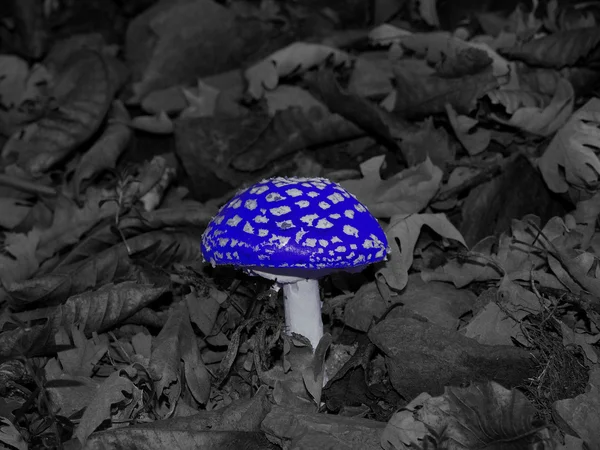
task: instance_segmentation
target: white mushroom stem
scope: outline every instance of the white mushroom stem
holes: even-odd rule
[[[321,303],[318,280],[316,279],[304,279],[291,283],[283,284],[284,305],[287,334],[297,333],[308,338],[311,343],[314,352],[323,334],[323,326],[321,312]]]

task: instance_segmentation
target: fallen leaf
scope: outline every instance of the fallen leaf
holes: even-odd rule
[[[186,379],[190,388],[197,401],[201,403],[206,403],[210,390],[210,377],[202,361],[189,320],[189,313],[184,302],[173,307],[165,324],[156,338],[152,351],[150,365],[160,379],[155,383],[156,394],[160,405],[157,412],[162,418],[170,416],[176,405]],[[185,379],[181,375],[185,374]]]
[[[74,433],[74,434],[83,445],[89,436],[103,421],[110,418],[113,405],[127,403],[131,402],[134,391],[138,389],[131,380],[135,378],[137,370],[133,366],[129,366],[114,372],[99,386],[95,396],[86,409]]]
[[[112,198],[113,192],[95,187],[89,188],[86,192],[81,207],[75,202],[64,196],[59,196],[56,201],[52,223],[50,227],[39,230],[40,241],[36,251],[36,256],[40,261],[44,261],[71,244],[77,243],[80,237],[100,221],[115,214],[118,208],[115,202],[105,200]]]
[[[552,99],[548,105],[543,107],[531,106],[518,107],[508,120],[503,118],[498,115],[493,113],[490,115],[495,121],[512,126],[542,136],[547,136],[551,135],[564,125],[572,114],[575,97],[575,93],[569,81],[563,79],[558,82],[556,90]]]
[[[356,196],[360,202],[364,204],[375,217],[386,218],[396,215],[416,213],[424,209],[435,194],[439,188],[443,173],[438,167],[433,165],[429,158],[417,166],[406,169],[386,180],[382,180],[379,172],[386,156],[376,156],[364,162],[360,166],[363,178],[359,180],[347,180],[340,183],[343,187]]]
[[[515,47],[502,49],[500,52],[510,58],[521,60],[532,66],[550,67],[558,69],[567,66],[595,66],[599,64],[597,48],[600,42],[600,27],[591,27],[578,29],[560,31],[542,37],[525,42]]]
[[[599,359],[594,346],[600,339],[600,334],[578,333],[561,321],[560,323],[563,340],[563,345],[567,348],[574,346],[580,347],[587,359],[587,364],[597,364]]]
[[[390,60],[386,52],[380,51],[378,52],[366,52],[357,57],[348,85],[348,92],[366,98],[380,98],[386,95],[394,89],[391,81],[393,78],[393,73]]]
[[[588,449],[596,449],[600,448],[600,435],[597,430],[600,429],[600,416],[597,411],[600,411],[600,370],[597,366],[590,370],[588,383],[585,393],[579,395],[572,399],[559,400],[553,404],[553,414],[557,414],[579,437],[585,441]]]
[[[446,111],[451,125],[457,137],[467,151],[472,156],[476,155],[487,149],[491,139],[491,130],[478,127],[479,121],[468,116],[457,114],[451,105],[447,103],[446,107]]]
[[[150,249],[152,251],[145,256],[151,260],[158,258],[157,264],[178,261],[193,261],[200,258],[200,234],[195,235],[193,229],[184,231],[154,231],[141,234],[127,240],[126,244],[122,242],[88,258],[68,266],[63,266],[58,270],[48,274],[21,281],[8,284],[6,288],[13,306],[17,310],[22,309],[26,306],[32,307],[37,302],[50,306],[62,303],[65,298],[82,293],[91,288],[96,288],[124,277],[132,270],[132,262],[128,255]]]
[[[597,185],[600,177],[600,162],[593,149],[600,138],[600,99],[592,98],[587,103],[574,113],[554,137],[538,162],[538,166],[548,187],[554,192],[562,193],[567,191],[570,185],[584,190]]]
[[[81,158],[73,175],[73,189],[75,201],[79,202],[83,183],[87,181],[106,170],[115,169],[117,161],[127,147],[133,134],[128,125],[130,118],[129,114],[124,105],[119,100],[115,100],[110,111],[108,119],[109,123],[98,138],[86,153]]]
[[[280,85],[273,89],[264,93],[264,97],[267,102],[268,112],[270,116],[274,116],[277,111],[282,111],[292,107],[298,107],[308,115],[313,107],[325,112],[329,109],[306,90],[299,87],[287,85]]]
[[[215,297],[211,295],[211,291],[208,289],[202,292],[198,292],[194,290],[185,296],[185,299],[191,320],[205,336],[209,336],[215,324],[216,319],[221,306]]]
[[[185,88],[181,88],[188,105],[180,114],[180,118],[193,117],[199,117],[214,116],[216,105],[220,90],[206,83],[199,79],[197,82],[197,89],[193,92]]]
[[[88,337],[97,332],[102,332],[115,326],[157,299],[166,291],[167,287],[158,287],[127,281],[116,285],[108,284],[99,289],[71,296],[62,304],[52,307],[43,307],[28,311],[14,313],[14,316],[23,322],[37,322],[43,320],[47,322],[46,327],[50,328],[49,332],[54,334],[61,328],[74,323],[78,324],[80,330]]]
[[[60,328],[55,337],[55,343],[58,345],[70,345],[73,343],[75,348],[58,352],[57,356],[65,373],[70,375],[90,377],[93,373],[94,369],[96,365],[108,350],[108,339],[105,334],[101,340],[97,336],[87,339],[81,329],[74,325],[71,325],[68,333],[64,328]]]
[[[18,450],[27,450],[28,448],[27,442],[25,441],[23,437],[12,423],[6,418],[0,416],[0,443],[4,444],[10,448],[14,448]]]
[[[0,283],[6,286],[9,284],[27,279],[34,274],[38,267],[40,262],[36,254],[36,249],[39,244],[40,238],[40,232],[37,230],[33,230],[26,234],[20,233],[6,233],[4,241],[4,247],[2,252],[0,252]]]
[[[394,67],[397,84],[394,111],[406,118],[413,118],[424,117],[432,114],[445,112],[446,104],[451,104],[456,111],[461,114],[468,114],[475,108],[478,100],[488,92],[498,88],[504,81],[497,78],[490,67],[474,74],[456,78],[446,78],[434,75],[425,77],[418,73],[411,72]]]
[[[420,123],[416,129],[408,129],[403,132],[401,139],[398,143],[404,157],[408,166],[411,167],[423,162],[429,158],[434,165],[441,168],[445,167],[447,163],[454,160],[455,152],[455,146],[451,144],[449,135],[443,127],[435,127],[433,117],[429,117]]]
[[[389,420],[381,436],[381,445],[386,450],[403,450],[418,446],[420,446],[428,431],[424,423],[420,421],[415,417],[418,410],[424,406],[422,405],[432,397],[426,393],[422,393],[413,399],[403,408],[395,413]]]
[[[0,227],[11,230],[21,223],[30,212],[32,207],[31,203],[25,200],[7,197],[0,197],[0,211],[2,211],[2,215],[0,217]]]
[[[71,59],[57,81],[54,93],[57,97],[58,107],[48,110],[43,117],[14,134],[3,147],[2,154],[4,158],[16,154],[20,166],[33,175],[46,171],[69,155],[82,143],[98,130],[108,110],[113,97],[113,90],[107,66],[101,55],[93,51],[83,50],[72,55]]]
[[[434,67],[437,75],[447,78],[459,78],[468,75],[476,74],[492,64],[492,60],[485,51],[472,46],[468,43],[461,39],[455,38],[448,32],[431,32],[429,33],[416,33],[402,38],[401,45],[405,48],[414,52],[419,56],[424,56],[427,62]]]
[[[412,265],[414,250],[422,228],[425,224],[442,237],[455,240],[466,247],[463,237],[447,218],[444,214],[412,214],[408,215],[397,215],[392,217],[385,233],[392,250],[382,268],[377,271],[377,276],[382,276],[391,288],[400,291],[405,287],[408,280],[408,271]]]
[[[510,441],[512,445],[528,445],[532,442],[544,442],[550,438],[548,429],[541,426],[536,417],[536,410],[523,393],[515,389],[509,391],[494,381],[483,383],[473,383],[469,388],[446,387],[443,395],[426,400],[421,408],[416,414],[419,420],[427,426],[432,438],[437,437],[433,442],[446,441],[460,443],[456,448],[465,450],[480,445],[493,447]]]
[[[346,65],[351,61],[351,56],[340,50],[322,45],[297,42],[272,54],[260,62],[246,70],[245,77],[248,84],[247,92],[253,99],[261,99],[266,91],[275,89],[279,84],[281,79],[288,76],[301,74],[310,69],[317,66],[330,59],[335,66]]]

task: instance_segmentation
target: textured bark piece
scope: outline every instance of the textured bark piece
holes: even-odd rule
[[[508,388],[522,384],[525,379],[534,375],[535,367],[529,350],[508,346],[493,346],[483,345],[452,330],[430,323],[407,317],[385,319],[370,330],[369,337],[376,346],[384,352],[392,384],[397,391],[406,398],[410,399],[425,391],[433,396],[442,394],[445,386],[455,386],[474,381],[484,381],[493,380]]]
[[[262,428],[267,434],[270,440],[280,444],[291,440],[290,448],[315,449],[333,448],[338,449],[359,449],[368,450],[381,448],[380,443],[381,434],[386,424],[382,422],[366,419],[304,412],[281,406],[274,406],[262,423]]]

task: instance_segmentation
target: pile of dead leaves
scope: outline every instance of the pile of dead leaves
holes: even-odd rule
[[[333,1],[326,6],[311,2],[179,0],[111,2],[14,1],[1,18],[0,102],[0,443],[7,448],[325,448],[366,450],[520,448],[600,449],[600,233],[596,230],[600,208],[600,99],[594,95],[600,83],[600,9],[593,3],[552,1],[493,9],[493,2],[392,1],[388,2]],[[323,315],[327,333],[315,353],[284,332],[281,300],[267,283],[229,268],[214,269],[203,262],[199,244],[207,223],[238,189],[273,175],[331,178],[356,196],[380,220],[392,249],[388,260],[359,274],[334,274],[323,281]]]

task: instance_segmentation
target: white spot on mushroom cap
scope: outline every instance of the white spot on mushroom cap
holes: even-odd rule
[[[229,205],[230,208],[236,209],[240,207],[242,203],[241,199],[240,198],[236,198],[238,199],[233,200]]]
[[[235,216],[231,218],[226,222],[228,226],[234,227],[238,225],[242,220],[242,219],[239,215],[235,215]]]
[[[351,236],[358,238],[358,229],[350,225],[344,225],[343,228],[343,232],[348,235]]]
[[[258,236],[263,237],[264,237],[268,236],[269,232],[267,229],[259,229],[258,234]]]
[[[271,192],[265,196],[265,200],[268,202],[271,202],[282,201],[286,199],[287,198],[283,196],[278,193],[274,192]]]
[[[354,214],[355,214],[353,210],[346,210],[345,209],[344,214],[347,218],[352,219],[354,218]]]
[[[344,197],[339,193],[336,192],[326,197],[330,200],[333,204],[341,203],[340,202],[344,201]]]
[[[254,222],[259,223],[268,223],[270,219],[265,216],[261,215],[256,215],[253,219]]]
[[[317,242],[317,240],[313,238],[309,238],[305,240],[302,245],[304,246],[311,247],[315,247]]]
[[[295,237],[295,241],[296,243],[300,243],[300,241],[304,235],[308,233],[308,231],[307,231],[302,228],[301,230],[296,233]]]
[[[316,228],[321,229],[326,229],[330,228],[334,226],[331,222],[324,218],[320,219],[319,219],[317,223]]]
[[[307,195],[312,198],[318,197],[319,195],[320,194],[314,191],[310,191],[306,193],[308,194]]]
[[[250,234],[254,234],[254,229],[250,223],[248,222],[246,222],[243,228],[243,231]]]
[[[251,188],[249,192],[252,194],[256,194],[260,195],[269,190],[269,186],[265,185],[259,185],[252,188]]]
[[[318,205],[320,208],[325,210],[331,207],[332,206],[328,203],[324,201],[322,201],[318,203]]]
[[[281,205],[281,206],[274,208],[272,208],[268,211],[272,214],[276,216],[281,216],[287,214],[291,212],[291,208],[289,206],[285,205]]]
[[[245,201],[244,206],[245,208],[249,210],[253,210],[256,209],[257,205],[257,203],[256,199],[249,199]]]
[[[283,220],[285,221],[277,222],[276,223],[277,227],[284,230],[291,228],[294,228],[295,226],[291,220]]]
[[[303,195],[302,191],[296,188],[291,188],[285,191],[290,196],[295,198],[296,197],[301,196]]]
[[[301,208],[305,208],[309,206],[310,204],[310,202],[306,200],[301,200],[294,203],[297,205]]]
[[[272,235],[268,242],[270,244],[276,245],[280,248],[285,247],[289,241],[291,237],[284,236]]]
[[[301,221],[309,226],[312,226],[314,220],[318,219],[319,216],[316,214],[310,214],[301,217],[300,220]]]

